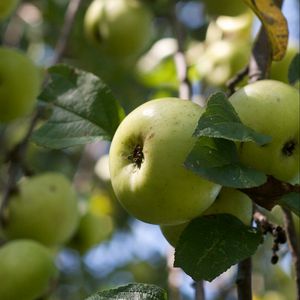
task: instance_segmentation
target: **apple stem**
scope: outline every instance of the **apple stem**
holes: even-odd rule
[[[297,293],[297,300],[299,300],[300,298],[300,251],[295,228],[291,211],[285,208],[281,208],[283,209],[285,226],[287,237],[288,243],[291,253],[295,270],[296,277]]]

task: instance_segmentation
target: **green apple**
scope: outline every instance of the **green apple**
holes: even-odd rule
[[[99,244],[108,238],[111,234],[113,230],[113,226],[112,217],[105,215],[98,215],[91,212],[87,212],[81,217],[78,229],[68,245],[70,247],[79,251],[82,255],[93,247]]]
[[[226,40],[220,40],[209,44],[204,52],[200,57],[197,63],[197,69],[201,78],[208,84],[217,87],[221,87],[225,86],[226,82],[245,66],[246,66],[249,60],[251,49],[250,43],[246,41]]]
[[[137,65],[137,75],[139,80],[145,85],[151,87],[160,87],[164,86],[175,89],[174,88],[178,89],[178,81],[176,73],[176,68],[174,60],[174,55],[178,48],[176,39],[172,38],[163,38],[154,43],[150,49],[138,60]]]
[[[0,5],[0,21],[6,19],[13,11],[17,6],[19,2],[19,0],[1,0]]]
[[[231,103],[237,112],[243,123],[258,132],[272,137],[272,141],[268,145],[260,146],[252,142],[240,143],[238,147],[239,155],[242,162],[251,167],[284,181],[291,181],[299,175],[299,91],[292,87],[282,82],[271,80],[261,80],[246,86],[240,89],[229,98]]]
[[[94,0],[91,4],[86,13],[84,23],[86,35],[88,39],[89,39],[107,54],[116,57],[127,57],[139,53],[146,45],[148,43],[151,36],[151,26],[152,16],[148,8],[139,1],[135,0],[116,0],[112,1],[108,0]]]
[[[41,81],[40,76],[40,71],[28,57],[20,51],[3,47],[0,47],[0,123],[7,123],[17,118],[25,116],[32,111],[35,104],[38,93],[39,93]]]
[[[46,245],[51,246],[60,245],[69,240],[74,233],[78,225],[79,220],[79,216],[77,198],[68,179],[60,173],[48,173],[39,175],[21,180],[18,185],[18,191],[10,197],[8,207],[8,219],[5,225],[4,231],[7,238],[9,239],[28,238],[36,240]]]
[[[286,54],[282,60],[275,62],[277,61],[272,62],[271,68],[270,71],[270,78],[276,80],[288,83],[288,72],[290,64],[295,56],[299,51],[299,50],[300,49],[295,46],[289,46],[287,50]]]
[[[58,274],[52,255],[46,247],[32,240],[17,240],[9,242],[0,248],[0,300],[31,300],[36,299],[42,296],[46,293],[50,286],[56,278]]]
[[[244,13],[248,8],[248,6],[241,0],[202,0],[205,6],[206,11],[209,15],[214,16],[224,15],[231,16],[235,16]]]
[[[251,43],[252,37],[252,30],[253,26],[254,14],[251,10],[247,11],[247,12],[237,16],[232,17],[230,16],[220,16],[214,20],[210,21],[209,25],[206,32],[205,43],[211,43],[220,40],[236,40],[240,42],[247,40]]]
[[[203,112],[203,108],[192,102],[174,98],[165,98],[150,101],[138,107],[124,119],[115,133],[110,150],[110,170],[112,186],[118,199],[127,211],[135,217],[145,222],[156,224],[179,224],[190,220],[199,215],[210,206],[215,199],[220,189],[219,185],[205,180],[184,167],[184,162],[196,142],[196,138],[192,136],[199,118]]]
[[[213,204],[201,215],[223,214],[225,213],[230,214],[240,219],[245,225],[250,226],[252,218],[252,202],[250,198],[243,193],[237,190],[223,187],[220,193]],[[168,242],[174,247],[175,247],[183,230],[185,229],[189,222],[173,226],[161,225],[160,228],[162,233]]]

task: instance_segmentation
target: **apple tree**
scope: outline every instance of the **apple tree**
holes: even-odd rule
[[[287,16],[285,6],[289,11],[299,9],[299,2],[276,0],[69,0],[5,0],[0,3],[0,300],[63,300],[146,299],[152,300],[211,299],[265,300],[272,299],[300,299],[300,238],[299,79],[299,40],[293,38],[294,28]],[[124,258],[135,228],[146,223],[159,234],[159,242],[153,238],[153,244],[166,242],[167,254],[151,259]],[[104,253],[106,248],[106,255],[101,262],[113,261],[103,272],[92,272],[99,258],[95,253]],[[186,293],[179,279],[181,275],[190,280],[193,288]],[[124,260],[115,263],[116,253]]]

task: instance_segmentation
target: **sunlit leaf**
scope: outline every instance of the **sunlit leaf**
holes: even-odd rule
[[[272,46],[272,59],[276,61],[281,60],[284,56],[287,48],[288,40],[288,28],[287,21],[280,8],[276,5],[274,0],[244,0],[245,3],[251,8],[261,21],[265,28],[270,41]]]

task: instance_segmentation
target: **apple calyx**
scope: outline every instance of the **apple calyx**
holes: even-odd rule
[[[292,139],[285,143],[282,149],[282,153],[286,156],[291,156],[293,155],[296,148],[296,141]]]
[[[143,146],[139,144],[137,144],[133,150],[132,154],[128,156],[128,159],[135,165],[140,169],[141,166],[144,159],[143,148]]]

